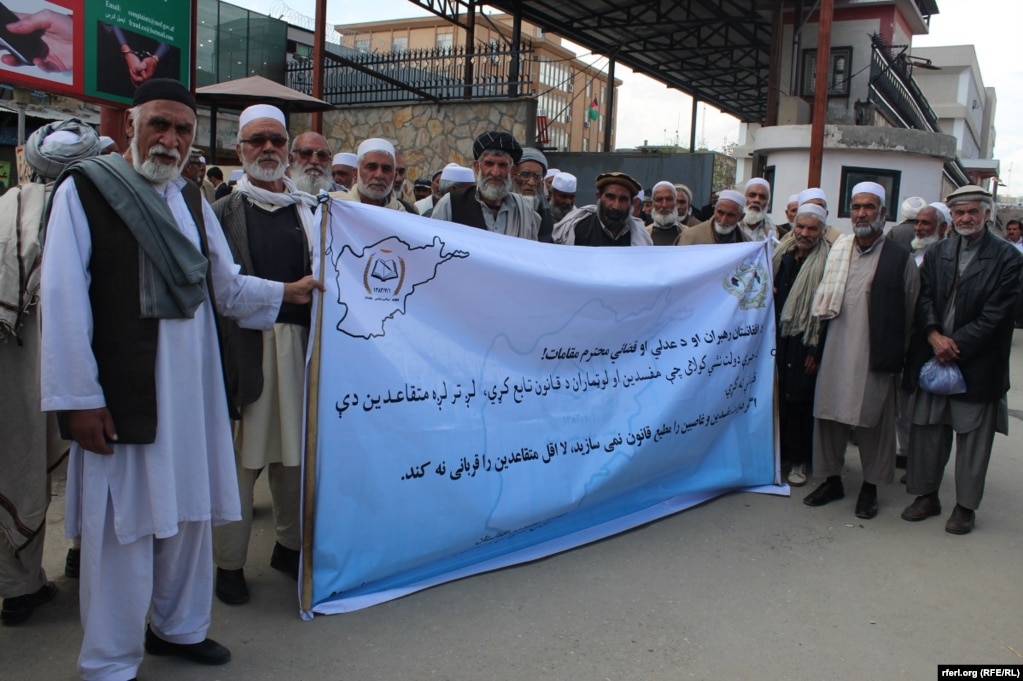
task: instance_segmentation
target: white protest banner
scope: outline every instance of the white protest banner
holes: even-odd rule
[[[613,534],[732,490],[774,484],[776,472],[773,406],[774,320],[768,245],[761,242],[728,246],[593,248],[543,244],[359,204],[334,201],[327,238],[322,323],[313,333],[321,347],[313,410],[315,445],[307,455],[307,505],[311,510],[311,595],[302,614],[347,612],[469,574],[528,560]]]

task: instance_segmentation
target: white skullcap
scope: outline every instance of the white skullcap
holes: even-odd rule
[[[441,181],[449,181],[455,183],[471,183],[475,182],[475,177],[471,168],[463,167],[456,164],[450,164],[443,169],[441,176]]]
[[[332,165],[343,165],[355,168],[358,164],[358,158],[355,153],[345,152],[334,154],[332,161]]]
[[[568,194],[575,194],[577,190],[577,178],[572,173],[562,172],[554,176],[552,183],[552,188],[560,192]]]
[[[357,161],[362,159],[367,153],[374,152],[380,152],[389,154],[393,158],[395,158],[395,149],[393,143],[381,138],[371,138],[362,142],[357,149]]]
[[[942,218],[944,222],[951,226],[952,224],[952,219],[950,211],[947,205],[942,202],[934,202],[927,205],[934,208],[935,208]]]
[[[793,194],[788,197],[787,204],[785,205],[792,203],[799,203],[799,194]]]
[[[229,182],[236,182],[241,179],[244,173],[243,169],[236,169],[232,170],[229,176]]]
[[[559,169],[555,168],[550,168],[547,172],[545,176],[545,180],[557,175],[557,174],[561,172]]]
[[[882,204],[884,204],[886,200],[886,193],[884,187],[878,183],[870,181],[865,181],[859,183],[854,186],[850,196],[854,196],[858,194],[868,193],[877,196]]]
[[[820,220],[822,224],[827,219],[827,211],[819,205],[807,203],[799,206],[797,210],[797,217],[805,214],[812,215]]]
[[[929,203],[924,198],[917,196],[906,198],[901,204],[900,209],[899,221],[914,220],[921,209],[926,207]]]
[[[797,194],[797,202],[801,205],[810,201],[811,200],[822,200],[827,208],[828,202],[826,195],[822,189],[818,188],[807,188]]]
[[[725,200],[733,202],[739,206],[740,210],[745,210],[746,204],[746,200],[743,194],[734,190],[726,189],[718,192],[718,202]]]
[[[754,177],[746,182],[744,188],[744,192],[749,190],[750,187],[756,185],[760,185],[765,187],[770,194],[771,190],[770,185],[766,179],[757,177]]]
[[[239,131],[249,123],[255,120],[262,119],[271,119],[276,121],[286,128],[287,126],[284,114],[280,109],[274,106],[265,104],[257,104],[248,107],[239,115]]]
[[[100,151],[104,150],[116,144],[115,140],[108,136],[100,136],[99,140],[100,146]]]
[[[645,191],[642,189],[640,189],[637,194],[636,197],[641,202],[645,200]]]
[[[671,190],[673,196],[677,196],[677,191],[674,183],[665,180],[661,180],[655,184],[651,191],[651,197],[658,187],[666,187]]]

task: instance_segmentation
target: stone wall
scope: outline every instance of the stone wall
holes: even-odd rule
[[[469,167],[473,161],[472,142],[480,133],[490,130],[508,131],[524,146],[535,146],[536,99],[517,99],[454,101],[415,104],[354,106],[325,112],[323,116],[323,133],[334,152],[349,151],[354,153],[362,139],[381,137],[393,142],[404,154],[409,183],[419,177],[430,177],[434,171],[451,162]],[[289,121],[292,136],[310,128],[310,115],[296,113]]]

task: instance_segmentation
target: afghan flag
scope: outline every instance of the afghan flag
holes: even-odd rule
[[[590,120],[599,120],[599,109],[598,102],[596,98],[591,101],[588,112],[588,116]]]

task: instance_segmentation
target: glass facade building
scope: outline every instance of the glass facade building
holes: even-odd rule
[[[287,24],[283,21],[217,0],[198,0],[196,36],[196,88],[258,74],[277,83],[285,83],[285,73],[287,42]]]

